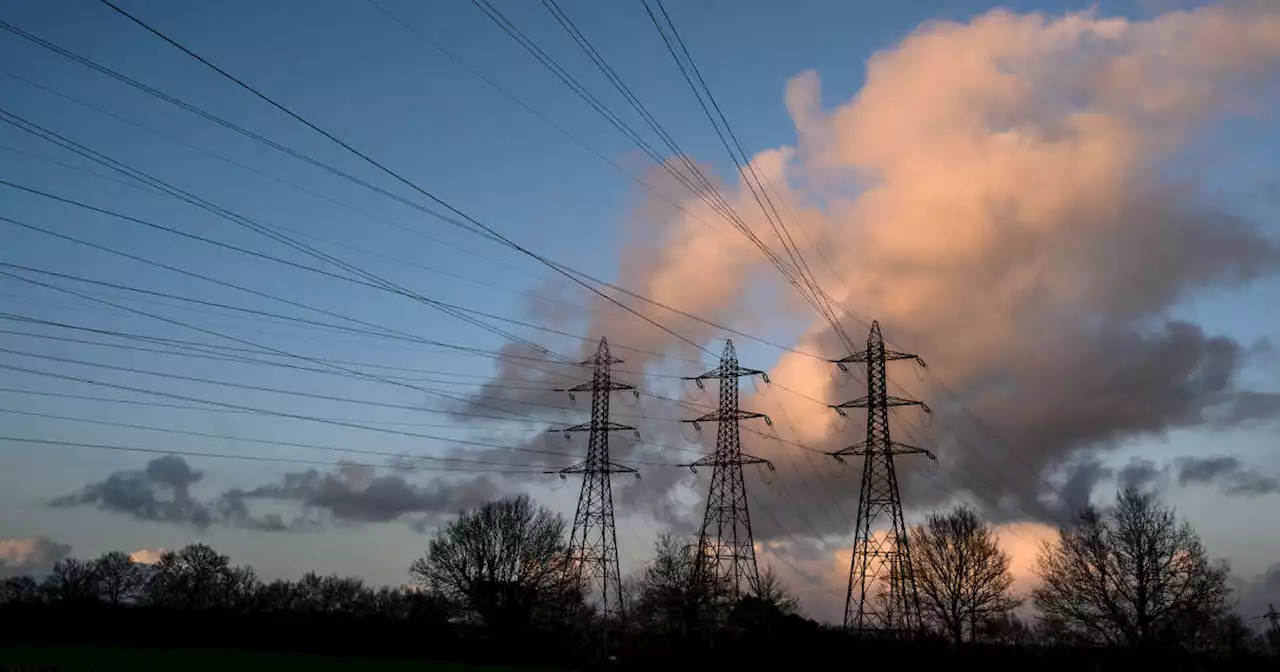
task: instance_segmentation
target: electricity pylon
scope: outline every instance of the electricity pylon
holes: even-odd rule
[[[862,456],[863,470],[844,621],[845,627],[863,635],[874,634],[898,636],[915,634],[921,627],[919,599],[915,583],[894,460],[897,455],[920,454],[936,459],[930,451],[892,441],[890,437],[889,408],[917,405],[930,412],[924,402],[887,395],[886,362],[913,358],[921,367],[926,365],[917,355],[886,350],[878,322],[873,322],[865,349],[835,362],[844,371],[851,362],[866,366],[867,396],[832,406],[842,416],[847,408],[865,408],[867,412],[866,440],[830,454],[840,462],[846,456]]]
[[[618,550],[610,478],[614,473],[632,473],[639,479],[639,473],[634,469],[611,462],[608,449],[609,433],[615,431],[636,431],[634,427],[609,422],[610,392],[629,389],[639,396],[633,385],[612,381],[610,372],[611,365],[623,361],[610,356],[606,339],[602,338],[594,356],[581,364],[593,367],[593,376],[590,382],[558,390],[567,392],[592,391],[592,415],[590,421],[563,429],[567,436],[573,432],[589,432],[588,454],[584,461],[555,472],[563,478],[570,474],[583,474],[583,479],[568,552],[567,570],[579,579],[587,576],[599,594],[598,605],[606,621],[617,622],[624,618]]]
[[[758,575],[742,466],[750,464],[765,464],[771,471],[775,467],[770,461],[742,453],[739,432],[739,420],[763,418],[768,425],[773,424],[767,415],[738,409],[738,378],[759,375],[768,383],[768,376],[763,371],[739,367],[733,342],[727,341],[718,367],[691,379],[702,389],[706,379],[719,379],[719,409],[688,421],[697,429],[702,422],[718,422],[718,428],[715,452],[685,466],[696,472],[696,466],[712,466],[713,472],[698,547],[694,573],[695,582],[700,581],[710,572],[727,582],[735,599],[741,594],[743,579],[752,590],[758,585]]]

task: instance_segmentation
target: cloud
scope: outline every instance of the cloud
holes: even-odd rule
[[[1259,618],[1274,605],[1280,605],[1280,561],[1269,567],[1261,574],[1249,580],[1243,580],[1235,576],[1235,594],[1240,598],[1236,609],[1241,615],[1250,620]]]
[[[1184,458],[1177,460],[1179,485],[1216,485],[1227,495],[1257,496],[1280,492],[1280,480],[1273,476],[1264,475],[1246,467],[1236,457],[1224,456],[1205,458]]]
[[[91,505],[105,511],[125,514],[139,520],[192,525],[202,530],[214,522],[214,516],[207,506],[192,497],[190,487],[201,479],[203,473],[191,469],[180,456],[167,455],[150,461],[145,469],[114,472],[102,481],[84,486],[81,491],[53,499],[51,505],[58,507],[69,507]]]
[[[133,551],[129,556],[131,560],[138,563],[151,565],[157,563],[160,559],[168,550],[164,548],[148,549],[143,548]]]
[[[0,539],[0,578],[23,575],[37,575],[47,573],[56,562],[69,556],[72,546],[56,542],[44,536],[29,538]]]
[[[214,525],[273,532],[322,530],[329,524],[356,524],[388,522],[417,514],[412,525],[482,503],[497,493],[496,485],[481,477],[466,479],[438,478],[423,486],[406,480],[404,464],[393,467],[393,474],[380,476],[369,466],[341,463],[332,473],[311,469],[284,475],[280,481],[248,489],[232,488],[205,502],[192,495],[191,487],[200,481],[202,473],[191,468],[180,456],[169,455],[151,460],[145,469],[114,472],[99,482],[91,483],[79,491],[50,501],[56,507],[94,506],[105,511],[124,514],[138,520],[187,525],[202,530]],[[290,519],[278,513],[255,514],[249,506],[254,500],[296,503],[303,511]]]
[[[1156,466],[1154,462],[1141,458],[1135,458],[1118,472],[1116,479],[1118,486],[1122,489],[1132,488],[1141,490],[1145,489],[1163,476],[1166,470]]]
[[[320,514],[339,523],[370,523],[389,522],[413,515],[419,516],[416,522],[474,507],[494,497],[498,490],[491,481],[479,477],[465,480],[437,479],[428,486],[414,485],[398,474],[378,476],[367,466],[345,464],[333,472],[321,472],[313,469],[284,475],[280,482],[261,486],[250,490],[230,490],[220,498],[225,502],[241,503],[254,500],[270,500],[294,502],[302,506],[305,513]]]
[[[827,292],[856,315],[878,319],[891,346],[923,355],[930,367],[917,378],[907,362],[890,364],[891,394],[926,400],[935,410],[931,427],[914,411],[900,408],[890,422],[896,439],[935,450],[937,465],[918,455],[899,460],[898,476],[909,510],[976,498],[1008,518],[1060,519],[1048,481],[1066,476],[1070,505],[1085,501],[1101,475],[1068,471],[1081,454],[1097,457],[1134,438],[1199,426],[1260,401],[1235,385],[1247,350],[1233,340],[1171,315],[1182,303],[1208,290],[1228,292],[1280,272],[1280,251],[1274,231],[1212,202],[1193,156],[1203,132],[1241,115],[1274,116],[1280,72],[1280,4],[1237,1],[1131,20],[1088,11],[1055,16],[994,10],[966,22],[932,21],[866,61],[865,85],[849,100],[824,103],[819,72],[800,73],[783,92],[798,136],[795,145],[764,150],[752,160],[787,207],[794,239]],[[749,243],[700,198],[690,197],[655,170],[661,193],[680,202],[646,196],[622,228],[619,284],[675,308],[752,334],[799,333],[775,362],[747,361],[790,390],[742,387],[741,408],[770,413],[782,438],[826,452],[859,441],[860,413],[842,420],[826,406],[865,394],[860,371],[840,375],[827,361],[848,350]],[[746,476],[757,541],[847,533],[858,495],[858,460],[842,467],[820,454],[776,441],[768,429],[743,422],[743,451],[773,460],[778,472]],[[591,298],[586,315],[534,314],[570,328],[615,339],[615,352],[627,358],[627,380],[688,403],[715,403],[714,391],[697,399],[664,376],[699,372],[715,364],[688,344],[604,302]],[[676,526],[696,525],[710,474],[694,480],[669,469],[646,469],[643,487],[623,486],[619,506]],[[672,421],[707,409],[644,398],[642,414],[615,409],[615,421],[641,424],[647,441],[704,449],[711,445],[712,431],[687,444]],[[505,363],[473,403],[502,403],[509,381],[534,381],[545,389],[585,380],[585,371],[552,365],[541,373]],[[715,352],[725,332],[616,292],[614,297]],[[718,184],[746,228],[776,249],[778,240],[742,180]],[[843,314],[839,322],[858,348],[869,325]],[[569,407],[563,397],[520,391],[522,401]],[[524,405],[505,408],[578,421],[584,418]],[[616,441],[615,460],[653,448]],[[1118,476],[1136,482],[1146,475],[1136,467]],[[512,345],[511,353],[547,357],[536,350]],[[664,452],[671,463],[691,456]]]

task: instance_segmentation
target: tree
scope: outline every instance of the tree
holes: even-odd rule
[[[486,503],[475,510],[464,513],[435,534],[425,556],[413,562],[409,573],[420,584],[473,612],[490,625],[501,628],[527,627],[540,611],[568,606],[565,601],[581,601],[581,589],[566,580],[566,523],[562,517],[543,507],[535,506],[526,495]]]
[[[72,558],[66,558],[55,562],[49,575],[44,581],[41,587],[50,602],[73,603],[84,603],[96,600],[98,595],[98,577],[93,563],[85,562]]]
[[[177,551],[166,551],[154,566],[154,573],[148,588],[148,598],[153,605],[188,609],[225,607],[230,594],[229,589],[243,578],[233,575],[229,557],[218,553],[206,544],[191,544]]]
[[[1091,507],[1084,511],[1075,525],[1062,529],[1057,543],[1046,543],[1035,569],[1042,583],[1033,592],[1034,604],[1056,627],[1084,641],[1114,645],[1148,646],[1164,642],[1191,642],[1226,612],[1230,595],[1226,564],[1210,562],[1198,535],[1187,521],[1179,522],[1173,510],[1160,505],[1152,495],[1129,489],[1122,491],[1115,509],[1106,516]]]
[[[768,566],[759,576],[759,580],[750,593],[749,597],[757,600],[760,604],[781,615],[788,615],[799,614],[799,603],[797,598],[790,592],[774,570],[772,566]]]
[[[6,577],[0,584],[0,604],[31,604],[39,602],[41,598],[40,585],[31,576]]]
[[[990,528],[971,509],[959,507],[947,513],[930,515],[926,522],[910,530],[911,557],[922,617],[926,622],[943,631],[957,644],[963,641],[966,631],[971,642],[975,640],[986,621],[1003,617],[1022,602],[1009,592],[1014,581],[1009,569],[1009,556],[1001,550]]]
[[[686,636],[694,629],[715,624],[717,606],[724,603],[731,594],[730,586],[713,572],[696,573],[696,546],[674,535],[664,534],[655,541],[655,556],[645,567],[640,576],[636,590],[634,615],[637,623],[652,628],[662,635]]]
[[[92,563],[97,576],[97,590],[99,599],[111,605],[133,604],[139,599],[149,578],[148,567],[132,560],[128,554],[118,551],[112,551],[103,555]]]

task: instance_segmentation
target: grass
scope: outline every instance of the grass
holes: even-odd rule
[[[185,649],[92,647],[84,646],[56,647],[0,647],[0,672],[129,672],[182,670],[186,672],[224,671],[253,672],[260,670],[287,672],[306,670],[310,672],[345,672],[359,670],[375,672],[461,672],[465,670],[484,670],[490,672],[531,672],[535,668],[485,667],[443,662],[331,656],[222,649]]]

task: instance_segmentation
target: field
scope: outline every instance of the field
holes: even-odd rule
[[[0,672],[130,672],[170,670],[183,670],[189,672],[220,671],[253,672],[257,671],[290,672],[294,670],[314,672],[368,670],[372,672],[461,672],[465,670],[484,670],[490,672],[531,672],[537,668],[485,666],[473,666],[457,663],[329,656],[217,649],[142,649],[74,646],[70,647],[0,647]]]

